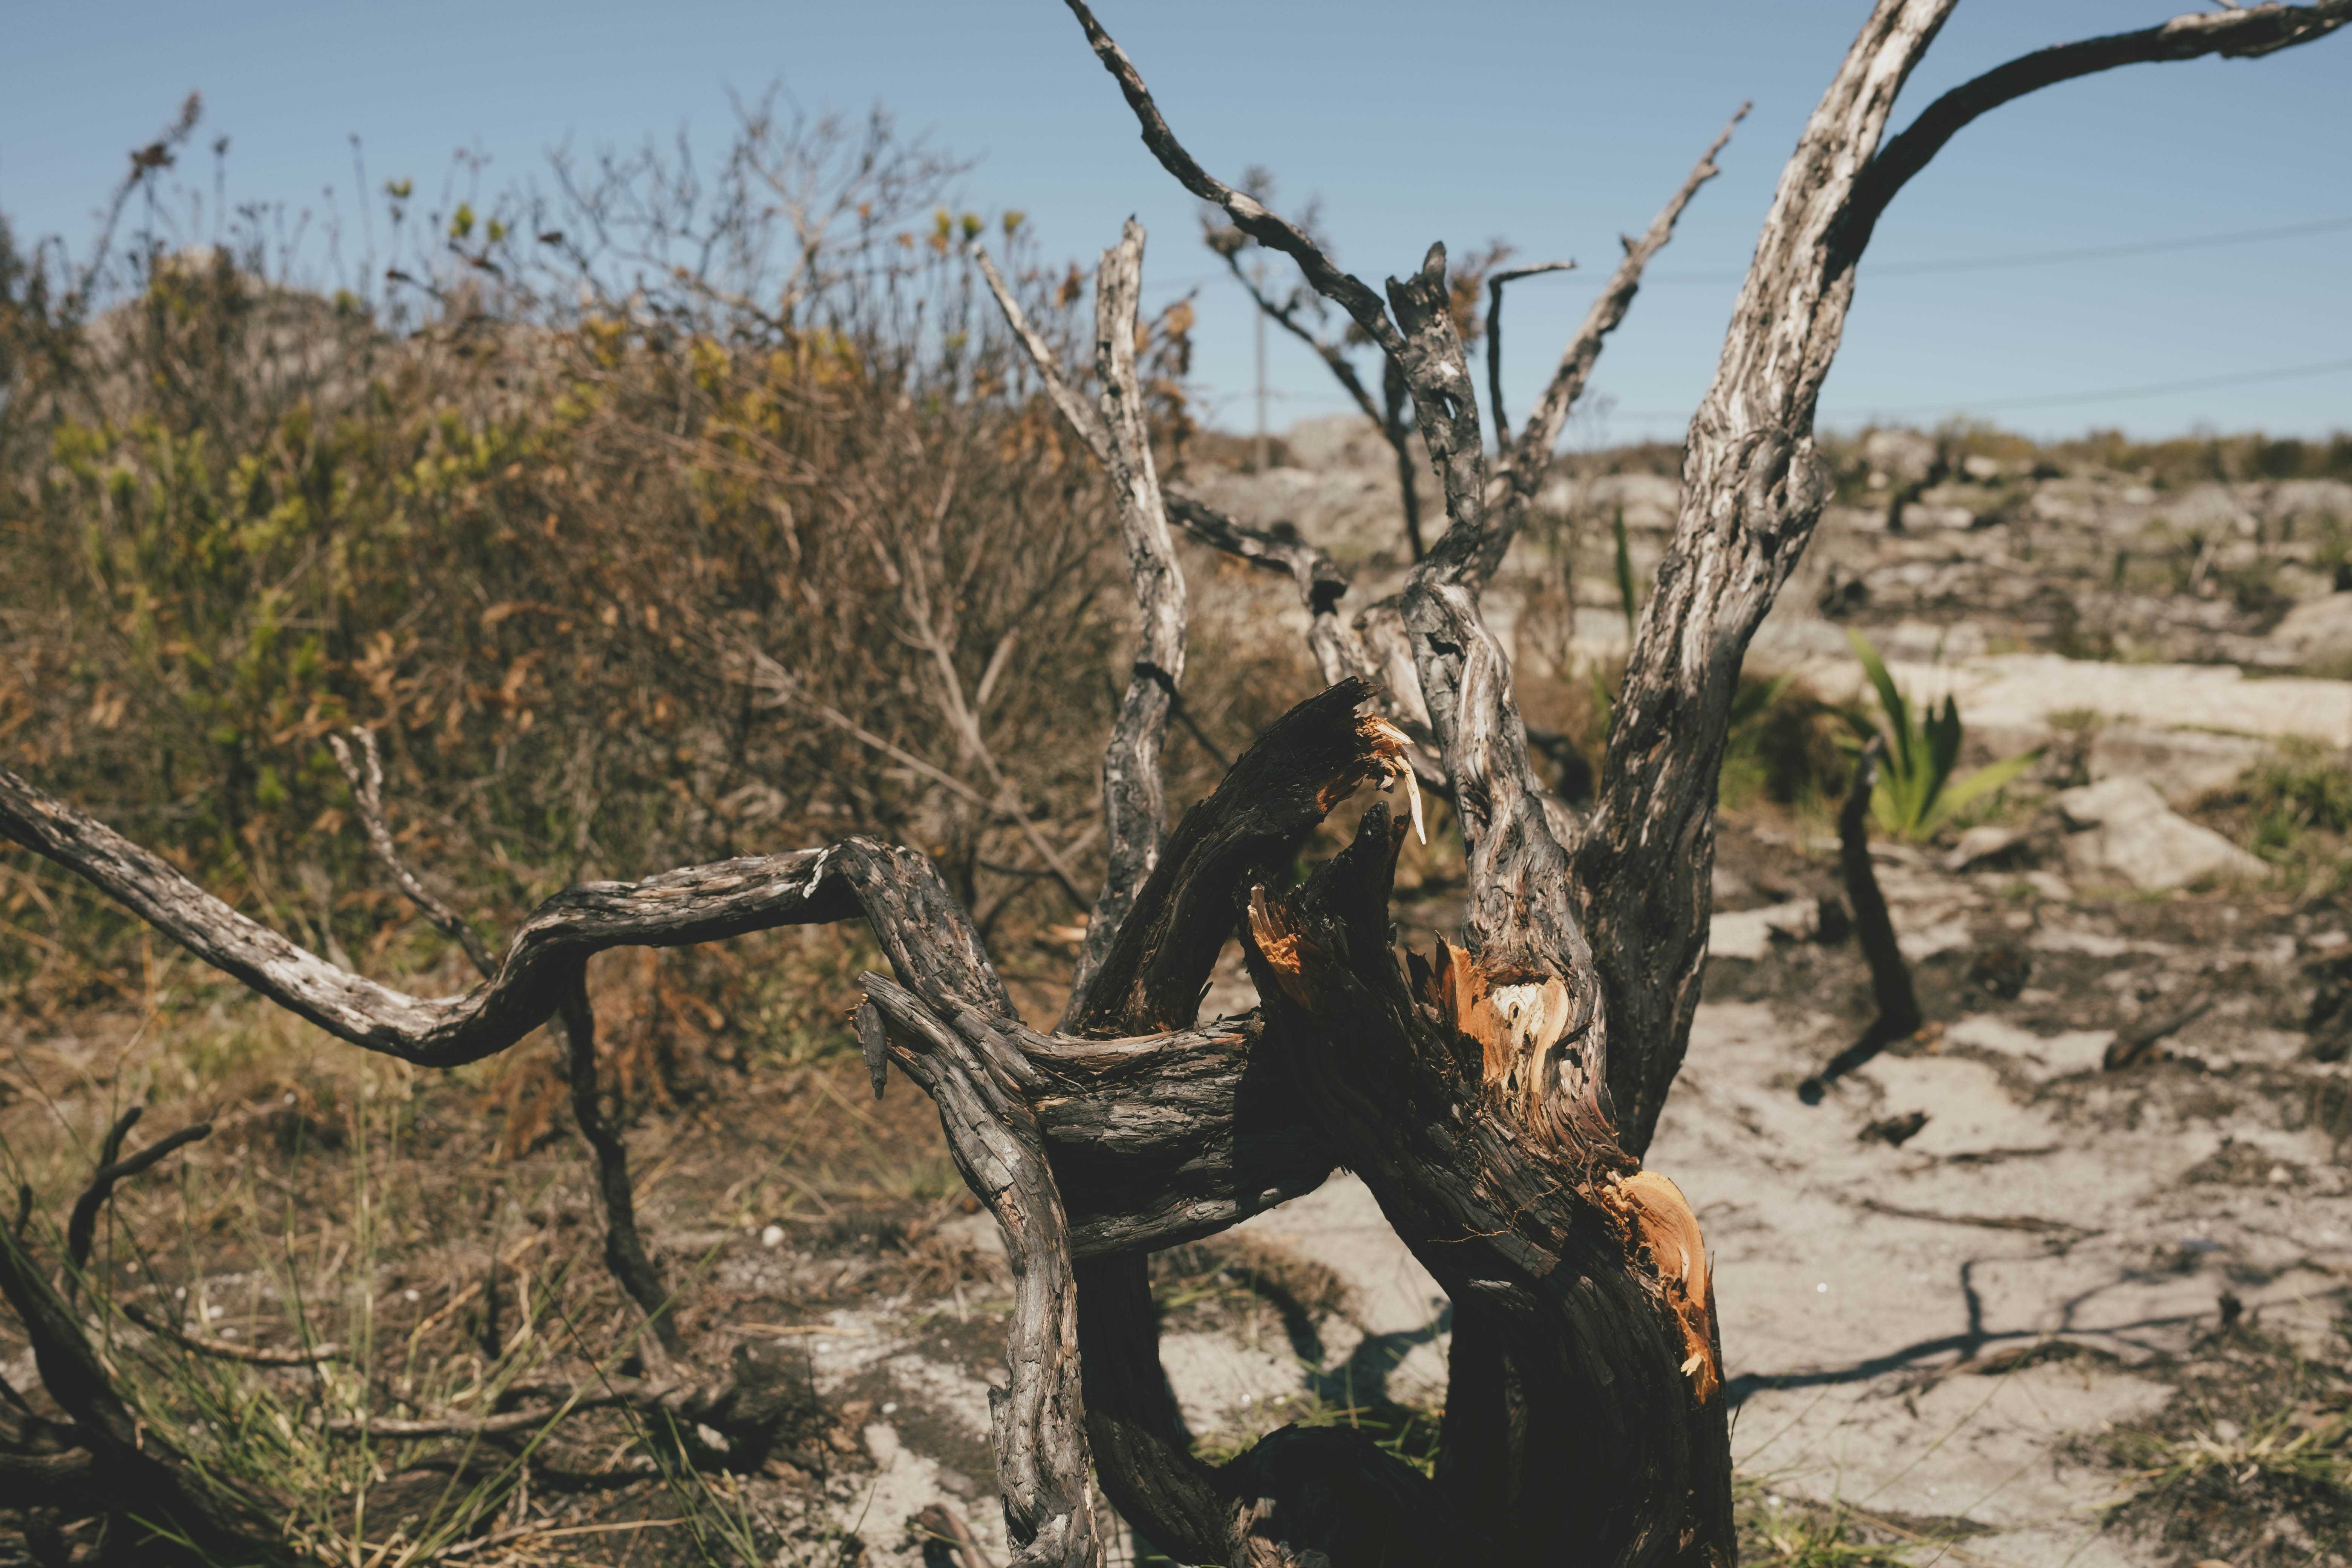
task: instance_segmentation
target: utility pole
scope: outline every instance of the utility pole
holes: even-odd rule
[[[1269,468],[1269,441],[1267,423],[1266,340],[1265,313],[1261,310],[1254,310],[1255,364],[1255,471],[1262,475]],[[1261,259],[1253,264],[1253,279],[1258,293],[1263,296],[1265,282],[1265,263]]]

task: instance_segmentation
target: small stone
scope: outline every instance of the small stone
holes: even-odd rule
[[[781,1245],[784,1238],[785,1233],[782,1226],[774,1224],[770,1224],[761,1230],[760,1237],[761,1244],[765,1247],[773,1248]]]
[[[1982,824],[1963,831],[1955,847],[1946,858],[1946,868],[1958,874],[2000,858],[2024,843],[2027,836],[2023,831],[1991,824]]]

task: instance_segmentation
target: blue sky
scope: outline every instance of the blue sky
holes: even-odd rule
[[[488,184],[530,174],[558,142],[585,150],[687,128],[715,146],[730,126],[729,93],[780,84],[808,108],[860,110],[879,100],[944,149],[975,159],[963,205],[1025,210],[1048,256],[1093,256],[1133,212],[1152,232],[1146,279],[1158,299],[1200,287],[1200,374],[1219,423],[1246,427],[1252,372],[1249,310],[1199,243],[1194,205],[1150,159],[1119,98],[1056,0],[868,0],[863,5],[681,0],[656,8],[591,0],[424,0],[361,8],[271,0],[27,2],[15,8],[0,83],[0,205],[21,233],[85,236],[130,147],[148,139],[191,88],[206,98],[205,138],[226,133],[231,200],[351,203],[350,133],[362,136],[372,180],[406,174],[433,191],[459,147],[488,153]],[[1586,274],[1517,285],[1509,312],[1508,396],[1522,410],[1614,257],[1617,233],[1640,228],[1739,100],[1757,104],[1601,363],[1595,384],[1615,408],[1575,431],[1578,441],[1676,436],[1712,370],[1730,302],[1782,158],[1866,6],[1858,0],[1688,1],[1641,5],[1455,0],[1442,7],[1369,0],[1103,0],[1098,13],[1138,60],[1179,132],[1213,171],[1270,165],[1290,198],[1317,195],[1342,262],[1370,279],[1411,268],[1433,237],[1462,248],[1502,236],[1529,258],[1578,257]],[[2263,60],[2137,67],[2039,93],[1969,128],[1901,195],[1875,239],[1822,415],[1832,426],[1969,412],[2045,435],[2110,424],[2151,436],[2208,426],[2311,434],[2352,425],[2352,35]],[[1965,0],[1897,110],[1898,124],[1941,89],[2043,43],[2149,25],[2188,0]],[[2318,233],[2120,258],[1922,273],[1919,265],[2290,227]],[[1278,336],[1271,354],[1276,426],[1342,405],[1319,364]],[[2116,390],[2227,381],[2128,397]]]

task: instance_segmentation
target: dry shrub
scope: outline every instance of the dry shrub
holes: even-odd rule
[[[371,868],[323,737],[354,722],[383,734],[394,827],[410,859],[493,931],[560,886],[871,832],[933,853],[985,929],[1070,921],[1093,886],[1097,759],[1132,655],[1133,611],[1104,479],[1044,403],[969,265],[982,220],[939,206],[955,166],[871,123],[783,121],[752,105],[720,174],[698,184],[682,153],[557,165],[559,192],[424,216],[392,204],[415,241],[409,304],[296,288],[257,239],[197,251],[142,234],[105,281],[61,272],[54,252],[0,254],[0,757],[170,857],[210,888],[320,951],[380,969],[413,970],[438,948]],[[740,1052],[741,1018],[802,1031],[801,962],[835,983],[857,940],[772,938],[733,970],[698,972],[640,1027],[610,1044],[641,1083],[633,1051]],[[47,870],[9,867],[0,916],[27,934],[0,959],[19,1002],[65,1007],[103,999],[135,936],[122,919]],[[1206,731],[1232,747],[1312,680],[1294,643],[1266,635],[1200,638],[1186,695]],[[1154,323],[1150,375],[1171,458],[1181,460],[1189,306]],[[994,225],[1046,330],[1066,340],[1084,281],[1034,267],[1013,213]],[[1213,783],[1216,759],[1180,742],[1171,793],[1180,802]]]

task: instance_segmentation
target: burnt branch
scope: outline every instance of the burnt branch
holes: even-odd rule
[[[99,1164],[70,1212],[67,1232],[69,1295],[78,1290],[79,1276],[89,1261],[98,1217],[120,1183],[143,1173],[181,1148],[208,1137],[213,1130],[208,1122],[182,1128],[126,1158],[121,1152],[125,1137],[143,1114],[144,1106],[133,1106],[114,1122],[102,1141]]]
[[[1093,1475],[1084,1426],[1069,1227],[1035,1116],[1019,1089],[1037,1076],[1002,1026],[1005,1015],[957,1005],[943,1020],[923,998],[879,975],[866,973],[859,982],[885,1020],[891,1050],[900,1068],[934,1099],[958,1169],[997,1220],[1014,1282],[1005,1360],[1009,1385],[992,1400],[998,1479],[1015,1563],[1090,1568],[1099,1561]]]
[[[1540,264],[1496,270],[1488,276],[1488,305],[1486,333],[1490,412],[1499,447],[1507,443],[1508,426],[1502,393],[1501,361],[1501,328],[1504,289],[1509,282],[1575,269],[1577,263],[1570,258]]]
[[[1177,141],[1126,53],[1105,34],[1081,0],[1067,0],[1098,57],[1119,83],[1153,154],[1194,195],[1218,204],[1250,237],[1294,257],[1317,290],[1342,305],[1386,354],[1412,400],[1419,429],[1444,489],[1449,527],[1415,571],[1403,603],[1421,690],[1471,847],[1473,944],[1495,946],[1498,962],[1576,976],[1580,1031],[1597,1018],[1590,960],[1569,894],[1566,860],[1550,832],[1509,679],[1507,657],[1479,615],[1477,595],[1507,539],[1489,524],[1484,447],[1475,388],[1451,303],[1444,247],[1432,246],[1416,274],[1387,283],[1387,310],[1361,281],[1339,271],[1304,232],[1270,214],[1254,198],[1210,177]]]
[[[157,1542],[177,1539],[206,1553],[242,1562],[289,1562],[291,1555],[268,1542],[267,1521],[273,1514],[262,1502],[207,1476],[149,1426],[120,1394],[71,1307],[58,1295],[18,1237],[0,1231],[0,1295],[13,1310],[33,1352],[41,1383],[67,1417],[78,1454],[17,1459],[0,1472],[0,1496],[33,1482],[52,1481],[63,1489],[37,1500],[107,1511],[130,1533],[131,1542]],[[141,1154],[159,1159],[178,1144],[164,1139]],[[127,1117],[108,1140],[118,1152]]]
[[[1857,760],[1855,773],[1840,814],[1840,862],[1858,942],[1870,970],[1877,1016],[1868,1034],[1879,1046],[1917,1033],[1925,1022],[1907,962],[1902,954],[1885,900],[1879,888],[1870,851],[1867,820],[1873,790],[1885,753],[1884,738],[1874,736]]]
[[[1375,804],[1349,848],[1289,894],[1254,890],[1244,950],[1266,1005],[1269,1030],[1317,1124],[1378,1195],[1389,1219],[1474,1329],[1455,1357],[1441,1486],[1461,1561],[1517,1563],[1729,1561],[1731,1523],[1725,1408],[1703,1240],[1674,1184],[1640,1166],[1615,1141],[1598,1063],[1569,1040],[1575,1004],[1559,979],[1527,977],[1441,943],[1433,960],[1412,954],[1409,980],[1388,941],[1388,903],[1402,827]]]
[[[1118,499],[1121,531],[1141,622],[1140,644],[1101,767],[1101,786],[1108,849],[1105,882],[1092,910],[1072,982],[1074,998],[1083,994],[1159,858],[1166,816],[1162,752],[1187,659],[1187,598],[1152,457],[1135,356],[1144,230],[1129,218],[1118,244],[1104,252],[1097,271],[1095,353],[1102,420],[1108,442],[1108,469]]]
[[[256,1365],[276,1367],[307,1367],[342,1357],[341,1348],[331,1342],[298,1349],[279,1349],[243,1345],[197,1333],[177,1326],[133,1303],[120,1303],[123,1316],[147,1332],[167,1340],[194,1353]]]
[[[584,966],[571,976],[559,996],[557,1011],[566,1047],[566,1074],[574,1118],[596,1161],[599,1195],[606,1221],[603,1256],[609,1271],[644,1313],[661,1349],[672,1357],[685,1357],[688,1349],[670,1308],[675,1304],[638,1233],[625,1142],[601,1103],[593,1016],[584,986]]]
[[[2352,19],[2352,5],[2263,6],[2179,19],[2162,27],[2029,57],[1940,99],[1911,131],[1878,152],[1895,99],[1956,0],[1880,0],[1834,74],[1784,169],[1737,304],[1716,375],[1689,427],[1679,520],[1634,639],[1589,827],[1576,857],[1594,942],[1606,959],[1612,1084],[1628,1147],[1644,1148],[1685,1047],[1704,959],[1713,848],[1714,788],[1743,653],[1808,543],[1832,487],[1812,436],[1817,400],[1843,334],[1863,247],[1885,200],[1967,120],[2033,88],[2113,65],[2221,52],[2260,53],[2312,40]]]
[[[1489,376],[1493,387],[1497,442],[1507,447],[1501,466],[1507,484],[1497,547],[1491,548],[1490,576],[1538,490],[1551,454],[1575,401],[1584,390],[1608,336],[1621,324],[1636,296],[1646,264],[1669,242],[1681,215],[1700,188],[1719,172],[1715,160],[1753,105],[1742,104],[1640,237],[1622,238],[1623,258],[1591,307],[1516,443],[1509,442],[1501,407],[1499,369],[1500,274],[1490,285],[1494,294],[1488,326]]]
[[[1116,80],[1138,121],[1144,143],[1160,163],[1189,193],[1221,208],[1238,229],[1261,245],[1292,258],[1317,292],[1338,302],[1383,352],[1397,357],[1405,346],[1403,337],[1390,320],[1379,294],[1362,281],[1339,268],[1303,230],[1267,210],[1257,199],[1213,177],[1177,140],[1129,57],[1103,29],[1083,0],[1066,0],[1098,59]]]
[[[993,1561],[977,1543],[961,1516],[944,1504],[935,1502],[919,1510],[911,1522],[930,1539],[953,1548],[961,1557],[961,1568],[996,1568]]]
[[[1876,775],[1885,755],[1885,739],[1874,734],[1862,752],[1839,816],[1840,864],[1856,940],[1870,971],[1876,1012],[1862,1037],[1799,1085],[1798,1096],[1808,1103],[1819,1103],[1831,1082],[1868,1062],[1888,1045],[1916,1034],[1926,1025],[1908,963],[1903,955],[1885,900],[1878,884],[1869,846],[1868,812]]]

